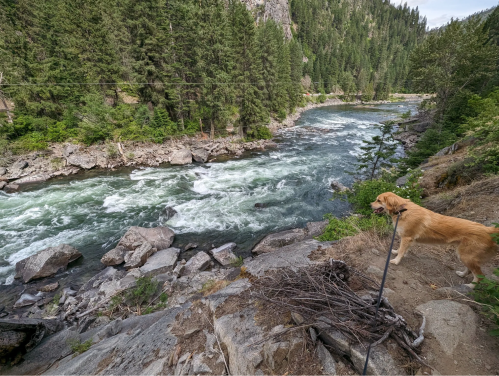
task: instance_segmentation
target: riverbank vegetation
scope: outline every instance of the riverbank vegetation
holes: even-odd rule
[[[324,93],[340,88],[349,96],[362,89],[370,99],[384,99],[391,89],[404,90],[406,71],[405,62],[409,53],[422,39],[426,25],[416,10],[391,5],[381,0],[372,1],[358,9],[350,2],[316,0],[311,3],[295,0],[290,3],[292,39],[286,39],[281,25],[270,19],[265,21],[249,10],[238,0],[225,1],[219,0],[150,0],[138,3],[131,1],[81,4],[73,1],[0,1],[0,65],[3,75],[2,92],[13,110],[13,121],[0,111],[0,138],[8,141],[13,152],[45,149],[49,143],[70,141],[90,144],[122,140],[162,142],[169,138],[204,131],[212,137],[224,135],[228,128],[247,138],[268,138],[266,127],[270,118],[282,120],[297,107],[307,104],[302,94],[307,90],[323,92],[316,100],[322,103],[327,99]]]

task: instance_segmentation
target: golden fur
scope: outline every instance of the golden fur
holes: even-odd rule
[[[482,225],[468,220],[441,215],[426,209],[406,199],[402,198],[391,192],[385,192],[377,197],[376,201],[370,204],[376,214],[386,213],[391,216],[394,225],[400,210],[406,209],[400,216],[397,232],[401,239],[399,250],[392,251],[396,258],[392,259],[391,263],[398,265],[406,252],[414,242],[430,244],[448,244],[457,245],[457,252],[460,259],[467,268],[464,272],[455,272],[461,277],[465,277],[470,270],[474,276],[473,282],[478,282],[478,276],[483,275],[481,266],[494,257],[497,251],[497,245],[490,236],[495,233],[499,233],[499,229]],[[473,283],[467,286],[474,287]]]

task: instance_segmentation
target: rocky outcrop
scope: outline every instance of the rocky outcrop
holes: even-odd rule
[[[69,155],[66,159],[67,163],[74,166],[82,168],[88,170],[93,168],[96,167],[97,163],[97,159],[95,157],[85,154],[75,154],[77,153]]]
[[[291,27],[291,21],[289,11],[290,13],[288,0],[240,0],[246,5],[247,9],[252,11],[256,19],[257,23],[261,21],[265,22],[267,20],[272,19],[283,26],[285,36],[288,40],[292,38]]]
[[[210,252],[217,261],[223,266],[228,266],[232,264],[237,258],[233,252],[232,251],[237,247],[236,243],[228,243],[219,247],[211,250]]]
[[[145,228],[132,226],[125,234],[114,249],[108,252],[102,257],[101,262],[107,266],[118,265],[126,261],[126,267],[131,268],[140,267],[146,262],[148,257],[157,251],[169,248],[172,243],[175,235],[173,231],[167,227]]]
[[[50,247],[37,253],[37,254],[24,259],[20,261],[16,264],[16,274],[15,278],[21,278],[26,283],[32,280],[54,275],[58,272],[66,269],[68,264],[82,256],[82,254],[75,248],[67,244],[63,244],[56,247]]]
[[[176,248],[169,248],[164,250],[159,251],[152,255],[147,261],[140,269],[142,275],[147,276],[153,276],[171,271],[172,271],[177,261],[178,257],[180,253],[180,249]]]
[[[284,231],[277,233],[268,235],[262,240],[253,248],[252,252],[256,254],[261,254],[271,252],[290,244],[303,240],[307,234],[305,229],[293,229]]]
[[[206,163],[209,157],[209,153],[207,150],[203,149],[196,149],[192,150],[192,156],[195,161],[201,163]]]
[[[173,152],[170,158],[170,164],[175,165],[183,165],[192,163],[192,154],[190,150],[188,149],[183,149]]]

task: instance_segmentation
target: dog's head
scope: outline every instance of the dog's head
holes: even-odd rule
[[[381,194],[377,197],[376,201],[370,204],[375,214],[380,214],[385,213],[392,214],[397,212],[404,208],[404,204],[410,201],[399,196],[391,192],[386,192]]]

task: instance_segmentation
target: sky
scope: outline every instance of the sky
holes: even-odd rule
[[[429,27],[432,28],[441,26],[447,23],[452,17],[457,18],[464,18],[479,11],[498,5],[499,0],[406,0],[402,0],[402,4],[406,1],[409,7],[415,8],[417,6],[419,7],[420,15],[427,17]],[[391,0],[392,4],[399,5],[401,0]]]

